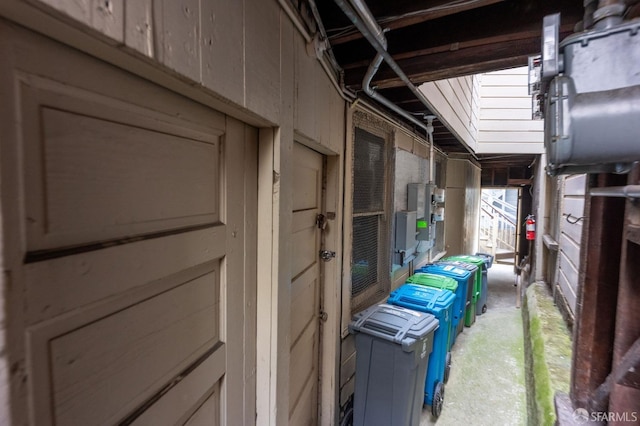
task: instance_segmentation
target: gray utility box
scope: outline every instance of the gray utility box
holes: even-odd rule
[[[354,316],[353,322],[349,326],[350,332],[355,334],[356,342],[356,369],[354,403],[354,426],[394,426],[419,425],[424,398],[424,385],[426,378],[428,360],[432,351],[434,331],[440,326],[437,318],[428,313],[418,312],[396,306],[381,304],[372,307]]]
[[[403,211],[395,213],[395,250],[394,263],[401,265],[404,265],[415,257],[415,250],[417,245],[416,236],[416,226],[417,220],[415,211]]]
[[[640,160],[640,144],[638,140],[640,133],[640,22],[633,21],[609,28],[592,30],[567,37],[559,45],[560,57],[557,64],[543,63],[543,77],[561,73],[550,82],[545,104],[545,145],[548,157],[547,172],[552,175],[571,173],[600,172],[625,172],[629,170],[633,162]],[[545,68],[550,68],[551,72],[545,72]]]

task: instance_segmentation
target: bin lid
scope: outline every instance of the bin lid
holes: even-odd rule
[[[458,260],[448,260],[446,261],[442,261],[437,263],[439,264],[450,265],[467,270],[474,274],[478,271],[479,265]]]
[[[388,300],[388,303],[399,305],[413,309],[426,312],[430,312],[437,316],[439,316],[443,310],[448,310],[455,300],[455,294],[449,290],[414,284],[405,284],[392,292]]]
[[[485,253],[479,252],[474,255],[484,259],[487,266],[487,269],[491,268],[494,260],[494,256],[488,253]]]
[[[414,352],[416,344],[424,339],[438,328],[439,322],[435,316],[429,313],[417,311],[387,304],[378,304],[358,313],[353,317],[353,321],[349,325],[349,332],[354,333],[360,332],[393,342],[402,346],[404,352]]]
[[[447,276],[434,274],[426,272],[416,272],[414,275],[410,276],[407,280],[408,283],[418,284],[423,285],[445,289],[455,292],[458,288],[458,282],[452,278]]]
[[[485,258],[479,256],[471,255],[458,255],[452,256],[442,260],[449,261],[460,261],[473,264],[483,268],[485,271],[487,268],[487,263]]]
[[[469,276],[474,275],[477,270],[477,266],[461,262],[437,262],[439,263],[427,265],[421,268],[419,272],[425,272],[435,274],[441,274],[446,276],[455,277],[462,280],[469,279]]]

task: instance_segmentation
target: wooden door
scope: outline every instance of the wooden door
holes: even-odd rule
[[[321,244],[321,231],[317,222],[318,215],[322,213],[323,155],[296,143],[294,147],[294,174],[292,240],[293,244],[290,319],[290,342],[289,403],[289,424],[294,425],[317,425],[318,413],[319,358],[320,344],[319,334],[321,281],[321,261],[319,255]]]
[[[27,424],[20,413],[23,408],[32,425],[94,425],[103,424],[182,425],[250,424],[255,422],[255,281],[257,190],[257,130],[177,94],[35,34],[2,24],[0,54],[0,90],[6,105],[16,106],[11,112],[4,108],[0,121],[4,139],[2,144],[3,214],[10,225],[3,235],[7,267],[15,278],[8,297],[12,302],[10,335],[13,343],[11,357],[25,367],[26,392],[18,379],[13,380],[12,401],[15,424]]]

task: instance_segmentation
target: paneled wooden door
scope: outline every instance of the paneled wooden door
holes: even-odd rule
[[[10,270],[14,280],[8,296],[12,361],[24,366],[12,379],[12,412],[15,424],[60,425],[134,424],[139,425],[183,425],[250,424],[255,422],[255,315],[257,184],[257,130],[161,87],[67,47],[24,30],[0,23],[0,57],[0,92],[4,101],[0,122],[2,133],[2,164],[5,270]]]
[[[294,149],[293,211],[292,234],[292,272],[290,318],[290,340],[289,405],[289,424],[294,425],[316,425],[318,418],[318,402],[321,305],[321,280],[322,266],[319,254],[321,247],[321,229],[322,220],[317,220],[323,209],[323,155],[296,142]]]

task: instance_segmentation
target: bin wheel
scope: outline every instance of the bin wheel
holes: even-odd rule
[[[447,352],[446,359],[444,375],[444,383],[447,383],[449,378],[451,366],[451,352]]]
[[[487,305],[485,305],[487,304],[483,305],[482,309],[482,313],[486,313],[487,311]]]
[[[434,392],[431,409],[433,417],[436,419],[440,416],[443,407],[444,395],[444,384],[441,382],[437,382]]]

